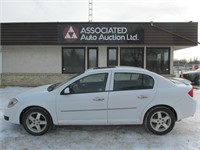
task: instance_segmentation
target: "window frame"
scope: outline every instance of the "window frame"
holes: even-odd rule
[[[141,68],[144,68],[144,64],[146,63],[144,63],[145,59],[144,57],[145,51],[144,47],[120,47],[120,66],[122,66],[121,60],[122,62],[122,53],[123,49],[138,49],[136,48],[142,49],[142,64]],[[141,67],[139,66],[130,66],[133,67]],[[123,64],[123,66],[124,66],[124,65]]]
[[[149,71],[148,65],[147,67],[148,61],[147,59],[148,55],[147,56],[148,52],[149,48],[151,50],[155,49],[153,50],[158,49],[156,50],[160,49],[158,50],[163,49],[167,49],[168,51],[168,68],[169,66],[167,73],[163,72],[156,72],[152,70],[151,69],[150,71],[160,74],[170,74],[171,66],[170,65],[171,55],[170,51],[171,53],[171,48],[169,47],[147,47],[146,50],[146,69],[148,69]]]
[[[147,74],[143,73],[131,72],[115,72],[114,71],[113,76],[112,82],[113,82],[112,86],[112,90],[113,92],[120,91],[131,91],[146,90],[153,90],[155,87],[155,79],[151,76]],[[132,74],[135,74],[143,76],[142,77],[142,82],[141,80],[142,84],[141,88],[134,89],[120,90],[115,90],[114,86],[115,88],[115,74],[130,74],[132,78]],[[152,84],[153,84],[151,88],[143,88],[145,87],[144,84],[144,76],[147,76],[151,78],[153,82]],[[123,80],[125,81],[129,81],[129,82],[132,80]]]
[[[86,92],[72,93],[70,91],[70,94],[83,94],[94,93],[107,92],[106,89],[108,83],[109,77],[109,72],[105,72],[101,73],[97,73],[88,75],[85,76],[80,78],[69,85],[65,88],[64,87],[63,91],[67,88],[71,89],[70,88],[70,86],[75,83],[79,81],[80,83],[80,79],[81,80],[90,76],[98,75],[103,74],[105,74],[106,80],[105,87],[103,91],[96,91],[90,92]],[[98,82],[93,82],[96,83]]]
[[[109,52],[111,49],[115,49],[116,51],[116,65],[114,66],[118,66],[119,65],[118,60],[118,55],[119,51],[118,53],[118,47],[107,47],[107,66],[111,66],[113,65],[109,65]]]
[[[99,56],[98,51],[98,47],[87,47],[87,69],[91,68],[89,67],[89,65],[90,59],[89,61],[90,57],[89,59],[89,51],[93,49],[94,50],[95,48],[96,52],[96,67],[98,67],[98,58]],[[90,67],[92,68],[94,67]]]
[[[71,72],[63,70],[64,66],[63,68],[64,62],[64,58],[63,60],[64,56],[64,50],[67,49],[83,49],[84,53],[83,59],[84,57],[84,61],[83,64],[84,62],[83,66],[84,64],[83,71],[85,71],[86,67],[85,66],[85,62],[86,58],[85,55],[86,57],[85,52],[85,47],[62,47],[62,51],[61,56],[62,54],[61,58],[62,58],[61,62],[61,66],[62,74],[72,74],[79,73],[81,72],[77,72],[71,71]]]

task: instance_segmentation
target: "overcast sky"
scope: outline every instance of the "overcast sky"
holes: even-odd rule
[[[113,22],[111,21],[120,22],[148,22],[152,21],[157,22],[187,22],[191,21],[196,22],[200,22],[200,0],[93,0],[93,22]],[[88,0],[0,0],[0,21],[3,22],[88,22]],[[200,61],[200,46],[195,46],[197,47],[187,49],[179,50],[175,52],[174,59],[182,59],[184,58],[189,59],[197,56]],[[198,25],[198,26],[200,30],[200,25]],[[200,32],[197,33],[200,35]]]

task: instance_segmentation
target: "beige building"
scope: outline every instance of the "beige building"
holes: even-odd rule
[[[0,69],[1,78],[0,79],[0,85],[5,86],[36,86],[44,84],[48,84],[56,82],[60,82],[67,79],[74,74],[81,72],[89,68],[94,67],[121,66],[133,66],[145,68],[163,75],[168,75],[172,74],[173,62],[173,52],[176,50],[197,45],[197,23],[3,23],[1,30]]]

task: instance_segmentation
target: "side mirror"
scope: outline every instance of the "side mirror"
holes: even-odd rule
[[[64,89],[61,94],[64,95],[70,94],[70,90],[68,86],[67,88]]]

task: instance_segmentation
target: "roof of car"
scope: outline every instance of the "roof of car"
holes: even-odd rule
[[[99,70],[103,70],[101,71],[106,70],[128,70],[143,71],[148,71],[148,70],[141,68],[137,67],[123,66],[111,66],[109,67],[95,67],[87,70],[85,71]]]

